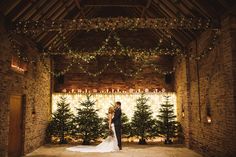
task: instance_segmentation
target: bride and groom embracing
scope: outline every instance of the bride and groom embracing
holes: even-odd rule
[[[112,152],[117,151],[122,149],[121,140],[121,113],[122,115],[121,108],[121,102],[117,101],[119,102],[116,102],[114,107],[110,107],[108,111],[108,118],[109,130],[110,134],[109,135],[103,142],[96,146],[77,146],[68,148],[66,149],[70,151],[87,152]]]

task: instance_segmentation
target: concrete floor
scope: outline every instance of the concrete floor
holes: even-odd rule
[[[93,156],[100,157],[202,157],[202,156],[186,148],[179,145],[172,146],[166,147],[168,146],[152,145],[145,145],[130,144],[123,146],[123,150],[118,152],[108,153],[89,153],[71,152],[65,149],[66,148],[71,146],[67,145],[46,145],[41,147],[35,151],[25,156],[28,157],[95,157]]]

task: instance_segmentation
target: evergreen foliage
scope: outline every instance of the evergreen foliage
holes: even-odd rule
[[[147,105],[148,99],[142,94],[137,100],[136,109],[132,118],[131,124],[132,130],[132,135],[137,136],[139,139],[139,144],[146,144],[146,139],[149,138],[154,137],[155,133],[153,130],[155,126],[155,120],[154,120],[152,115],[153,113],[149,105]]]
[[[83,141],[82,145],[86,145],[90,144],[91,140],[95,140],[102,135],[103,131],[102,122],[102,118],[99,117],[97,113],[98,111],[98,110],[94,108],[95,104],[95,102],[90,100],[90,97],[92,96],[87,95],[87,100],[86,100],[78,105],[81,107],[77,108],[77,114],[74,119],[74,124],[75,122],[76,127],[74,131],[75,135],[80,137]]]
[[[59,142],[60,144],[64,144],[67,143],[65,136],[69,135],[72,133],[73,123],[73,115],[71,111],[70,110],[70,104],[68,103],[66,103],[66,99],[65,97],[61,97],[59,102],[57,102],[57,109],[52,115],[52,119],[50,122],[46,131],[47,133],[47,138],[49,142],[53,135],[59,137],[60,141]]]
[[[158,129],[159,134],[165,137],[165,144],[170,144],[174,142],[170,139],[177,136],[178,134],[179,127],[180,127],[178,122],[176,120],[176,115],[174,113],[174,106],[175,105],[171,104],[170,105],[169,96],[165,96],[165,101],[162,105],[161,103],[160,114],[156,117],[158,117],[157,123]]]

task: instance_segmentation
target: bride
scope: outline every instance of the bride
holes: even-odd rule
[[[117,140],[115,130],[114,124],[112,123],[112,119],[114,115],[114,108],[112,107],[110,107],[108,111],[109,131],[110,129],[111,133],[103,142],[96,146],[77,146],[68,148],[66,149],[70,151],[87,152],[111,152],[118,151],[119,149]]]

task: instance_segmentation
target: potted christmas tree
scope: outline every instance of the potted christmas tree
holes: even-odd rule
[[[66,99],[65,97],[61,97],[59,102],[57,102],[57,109],[52,115],[52,119],[50,122],[46,131],[47,133],[47,138],[51,143],[51,140],[52,136],[56,136],[59,137],[59,142],[60,144],[64,144],[68,142],[66,141],[65,137],[66,135],[70,135],[72,130],[73,125],[72,120],[73,122],[73,115],[71,111],[70,110],[70,104],[68,103],[66,103]]]
[[[158,130],[159,134],[165,137],[165,144],[169,144],[173,143],[172,138],[177,136],[178,130],[178,122],[176,120],[176,115],[174,113],[174,105],[170,103],[169,98],[169,96],[165,96],[165,101],[162,105],[161,103],[161,108],[160,108],[157,122]]]
[[[146,139],[154,136],[153,128],[155,124],[155,121],[152,116],[153,112],[151,110],[150,106],[147,104],[148,98],[145,97],[143,93],[137,100],[136,109],[132,118],[131,124],[132,130],[132,135],[137,136],[139,139],[139,144],[146,144]]]
[[[102,130],[102,118],[99,118],[97,111],[99,111],[94,108],[95,104],[95,102],[90,100],[90,97],[92,96],[87,95],[87,100],[84,101],[79,104],[79,106],[81,107],[77,108],[77,114],[74,119],[74,120],[76,127],[74,131],[76,135],[77,135],[82,138],[83,142],[83,143],[81,144],[86,145],[90,144],[91,140],[94,140],[101,136],[103,131]]]

